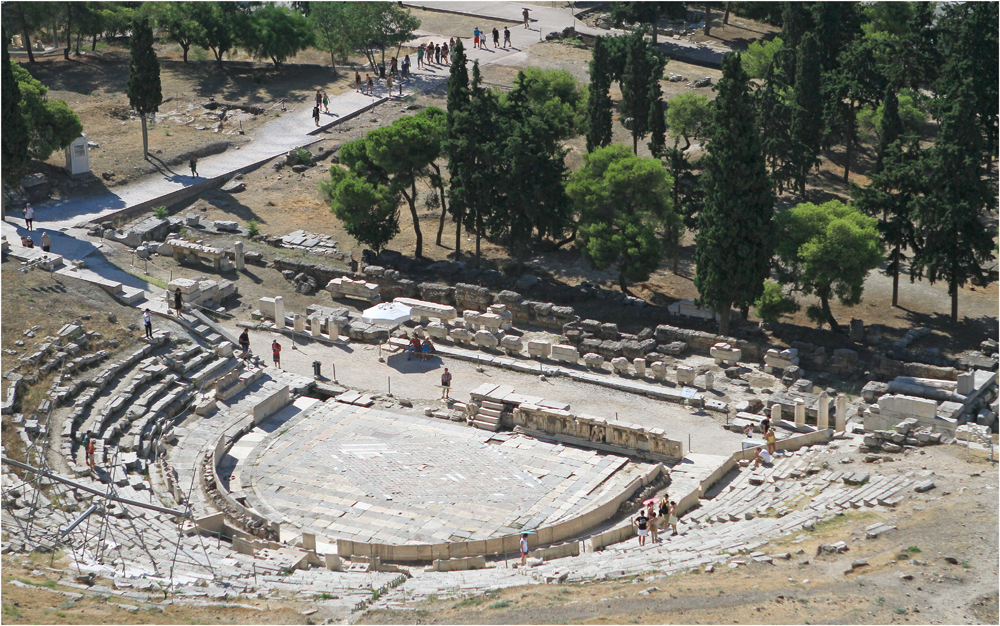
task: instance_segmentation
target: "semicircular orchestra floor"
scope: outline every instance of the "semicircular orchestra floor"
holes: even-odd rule
[[[271,519],[295,526],[332,541],[338,538],[389,544],[434,543],[488,539],[573,519],[620,495],[638,476],[646,474],[654,467],[618,456],[544,442],[515,433],[491,433],[461,424],[342,404],[331,400],[309,408],[263,438],[241,464],[240,483],[250,505]]]

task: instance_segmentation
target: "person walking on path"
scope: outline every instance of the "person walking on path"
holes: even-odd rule
[[[418,47],[416,54],[417,58],[417,63],[418,69],[422,68],[423,64],[423,59],[425,51],[424,44]]]
[[[33,208],[30,203],[27,203],[24,212],[24,217],[26,225],[27,230],[30,231],[33,229],[33,222],[35,214]]]
[[[394,76],[398,73],[397,57],[392,57],[390,64],[390,76]]]
[[[43,252],[50,252],[52,243],[51,239],[47,233],[43,231],[40,241],[40,245]]]
[[[368,95],[373,95],[373,91],[374,83],[372,77],[368,74],[366,74],[367,83]]]
[[[480,39],[481,32],[477,26],[475,29],[474,27],[474,48],[478,48]]]
[[[529,551],[527,538],[528,534],[523,532],[519,543],[521,560],[521,565],[523,568],[526,564],[526,561]]]
[[[441,375],[442,399],[450,399],[450,388],[452,380],[452,375],[447,367]]]
[[[391,92],[393,84],[392,81],[392,75],[390,74],[386,79],[386,81],[387,95],[391,97]]]
[[[450,48],[447,43],[442,43],[442,53],[441,53],[443,64],[448,65],[449,63],[449,58]]]
[[[529,10],[528,8],[524,8],[522,14],[524,22],[524,28],[528,30],[529,18]]]
[[[329,103],[329,99],[328,95],[325,91],[323,94],[323,102],[324,112],[329,113],[328,105]]]
[[[633,521],[633,525],[636,527],[639,546],[641,547],[645,545],[646,538],[648,535],[648,527],[649,519],[645,514],[645,510],[640,510],[639,514]]]
[[[507,26],[505,26],[504,31],[503,45],[502,47],[506,49],[509,45],[511,47],[510,32]]]
[[[178,318],[182,316],[183,296],[180,288],[179,287],[175,290],[174,299],[174,303]]]
[[[320,110],[318,105],[313,108],[312,116],[317,127],[319,126],[320,116]]]
[[[441,45],[439,44],[435,44],[435,63],[439,65],[441,64]]]
[[[248,360],[250,353],[250,345],[248,329],[244,329],[242,333],[238,339],[238,342],[242,351],[242,357],[244,361]]]
[[[356,92],[360,93],[362,88],[362,84],[360,74],[359,72],[356,72],[355,80],[356,84]]]
[[[191,172],[192,177],[198,178],[197,167],[197,157],[192,156],[189,161],[189,165]]]
[[[147,339],[152,339],[152,321],[150,309],[146,308],[143,314],[143,324],[144,322],[145,335]]]
[[[279,368],[281,367],[280,362],[280,358],[281,346],[277,340],[278,339],[274,339],[271,346],[274,365]]]
[[[315,98],[316,102],[316,106],[317,108],[321,106],[322,104],[322,95],[321,91],[317,90]]]
[[[498,30],[495,26],[492,31],[494,48],[498,48],[500,41],[500,35]]]

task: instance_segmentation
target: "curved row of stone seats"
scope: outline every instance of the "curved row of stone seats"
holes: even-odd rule
[[[101,385],[96,385],[76,402],[75,407],[66,423],[74,443],[80,443],[86,430],[97,431],[100,437],[114,421],[114,416],[123,408],[130,405],[130,401],[138,389],[163,375],[168,369],[159,364],[155,357],[145,357],[146,351],[151,351],[154,346],[148,345],[141,350],[134,352],[127,358],[102,372],[95,380],[101,379]],[[109,399],[99,420],[88,409],[100,395],[114,377],[127,367],[132,367],[138,361],[141,371],[134,374],[129,384],[119,391],[116,397]]]
[[[681,535],[669,537],[669,531],[661,533],[661,542],[640,549],[634,541],[626,541],[608,546],[603,550],[544,564],[529,571],[530,575],[543,581],[560,571],[568,582],[599,578],[616,578],[653,570],[667,574],[728,561],[733,568],[750,560],[768,562],[774,559],[788,558],[787,554],[768,555],[756,551],[759,547],[781,535],[812,527],[841,513],[841,508],[879,505],[894,506],[901,491],[914,482],[906,476],[877,476],[863,489],[849,489],[839,482],[842,473],[828,470],[812,475],[805,481],[792,477],[792,473],[813,465],[816,455],[825,453],[814,449],[797,457],[793,455],[776,464],[773,473],[777,481],[764,485],[752,485],[748,479],[758,473],[748,468],[740,470],[740,475],[708,503],[682,517],[678,525]],[[895,527],[883,525],[868,531],[868,538],[873,538]],[[800,510],[790,508],[807,498],[812,500]],[[749,558],[734,559],[738,554],[745,554]],[[634,532],[625,537],[634,540]]]

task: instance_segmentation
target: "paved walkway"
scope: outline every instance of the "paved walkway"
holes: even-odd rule
[[[534,5],[528,7],[530,11],[529,29],[525,29],[521,23],[510,26],[514,51],[506,54],[493,49],[491,39],[487,44],[489,50],[471,51],[471,35],[466,49],[470,62],[478,58],[481,65],[497,61],[523,50],[532,43],[541,42],[548,33],[573,26],[578,33],[594,36],[621,35],[627,31],[615,29],[608,30],[589,27],[583,22],[575,18],[571,8],[556,8]],[[483,18],[484,22],[481,26],[485,30],[490,30],[493,25],[486,23],[490,20],[500,20],[521,22],[524,5],[516,2],[493,1],[469,3],[438,1],[402,4],[406,6]],[[680,37],[674,38],[659,37],[659,48],[669,56],[688,62],[719,67],[724,54],[732,50],[723,43],[696,43]]]
[[[95,220],[125,208],[153,200],[206,180],[229,174],[258,162],[265,161],[318,140],[315,136],[308,134],[317,130],[312,118],[312,101],[294,106],[277,118],[263,126],[253,137],[253,141],[237,149],[231,149],[220,154],[199,159],[198,168],[199,178],[191,177],[186,164],[175,166],[161,166],[161,173],[115,188],[104,194],[84,199],[75,198],[55,199],[36,204],[35,231],[63,231],[83,223]],[[381,94],[377,89],[374,97],[350,91],[331,97],[330,112],[321,114],[321,128],[335,124],[343,118],[385,100],[384,86]],[[3,233],[11,240],[26,232],[19,213],[4,220]],[[33,233],[35,239],[41,234]]]

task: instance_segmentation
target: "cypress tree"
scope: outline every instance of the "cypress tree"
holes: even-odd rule
[[[470,116],[470,93],[467,58],[460,38],[452,50],[452,62],[447,90],[447,116],[448,136],[443,148],[448,157],[448,167],[450,178],[450,204],[448,208],[456,222],[455,249],[456,261],[461,257],[461,233],[463,220],[467,207],[467,185],[474,152],[472,143],[475,139],[469,134]]]
[[[889,85],[884,98],[878,152],[876,158],[875,170],[876,174],[882,170],[884,159],[889,149],[902,135],[904,131],[903,123],[899,113],[898,98],[894,86]]]
[[[633,139],[633,153],[637,154],[638,139],[648,134],[649,111],[651,104],[651,76],[656,76],[657,82],[662,74],[662,64],[659,59],[649,48],[641,33],[636,33],[628,37],[625,69],[620,83],[622,94],[620,108],[623,119],[631,119],[631,131]],[[655,73],[659,66],[659,76]]]
[[[590,77],[588,109],[588,126],[586,136],[588,153],[598,147],[610,145],[612,137],[612,102],[609,91],[612,80],[611,67],[611,61],[608,47],[609,43],[607,38],[600,36],[596,38],[589,69]]]
[[[791,125],[792,105],[785,98],[786,84],[784,73],[784,59],[791,61],[795,56],[782,50],[776,57],[767,71],[763,85],[754,93],[754,104],[762,140],[762,152],[769,171],[773,189],[779,194],[783,193],[786,184],[790,184],[793,175],[792,168],[792,145],[790,129]]]
[[[665,152],[665,136],[666,132],[664,104],[660,79],[662,75],[662,69],[654,67],[651,79],[651,98],[647,124],[650,134],[650,139],[648,146],[653,157],[660,157]]]
[[[821,93],[821,81],[817,53],[817,44],[815,36],[811,33],[806,33],[801,40],[797,53],[794,95],[791,124],[791,142],[796,185],[801,195],[805,192],[805,179],[810,168],[817,164],[823,128],[823,103]]]
[[[809,10],[809,3],[803,2],[783,2],[782,19],[782,27],[781,38],[789,49],[794,50],[796,49],[802,36],[812,28],[812,19]]]
[[[954,325],[958,320],[958,290],[973,278],[984,280],[982,265],[993,258],[994,244],[983,219],[995,208],[995,197],[984,180],[981,162],[983,140],[975,111],[975,98],[969,85],[963,85],[949,100],[950,107],[943,116],[940,135],[928,154],[924,172],[928,193],[915,201],[918,246],[911,268],[916,277],[926,276],[932,284],[939,279],[947,282],[952,302],[951,320]]]
[[[858,3],[852,2],[833,1],[829,2],[815,2],[811,7],[813,20],[815,27],[812,31],[817,35],[820,68],[824,71],[830,71],[837,66],[840,53],[857,35],[860,31],[860,18],[858,12]]]
[[[723,57],[723,77],[716,86],[715,119],[707,149],[702,179],[706,196],[700,213],[695,253],[697,268],[695,283],[700,295],[699,301],[713,307],[720,315],[720,334],[728,334],[731,306],[748,307],[762,294],[765,279],[769,276],[774,247],[773,236],[773,196],[765,165],[749,92],[749,81],[737,52]]]
[[[127,84],[127,93],[130,105],[140,116],[142,127],[144,158],[148,159],[147,114],[158,112],[158,107],[162,100],[159,63],[153,48],[153,34],[147,17],[142,17],[133,22],[130,46],[129,74]]]
[[[21,99],[20,89],[14,76],[8,51],[8,38],[5,32],[3,35],[2,70],[2,125],[3,129],[2,142],[3,180],[12,186],[17,184],[29,161],[28,151],[29,139],[26,125],[22,117],[19,104]]]
[[[871,183],[866,187],[852,186],[852,201],[864,212],[879,219],[878,229],[887,252],[885,274],[893,278],[892,306],[898,306],[899,276],[902,262],[905,258],[903,251],[913,246],[914,227],[912,218],[914,202],[925,183],[920,166],[921,159],[919,141],[914,140],[905,150],[901,142],[889,142],[884,155],[880,153],[881,163],[879,170],[872,176]]]

